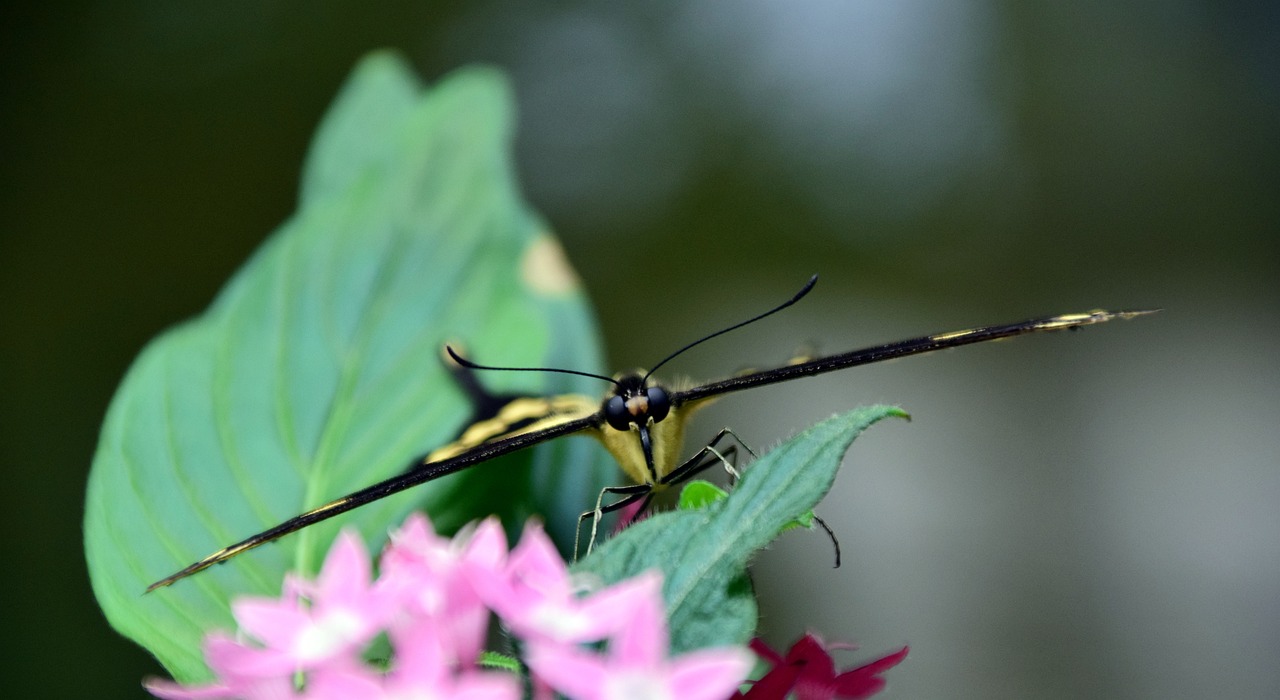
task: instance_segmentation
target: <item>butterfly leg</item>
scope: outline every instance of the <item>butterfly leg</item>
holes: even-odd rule
[[[652,486],[645,484],[609,487],[602,490],[595,509],[580,514],[575,537],[574,561],[577,559],[582,523],[590,517],[593,522],[587,550],[589,556],[598,532],[598,524],[604,514],[623,509],[643,499],[643,503],[631,517],[632,522],[647,510],[655,492]],[[716,464],[724,464],[727,470],[734,473],[738,445],[731,445],[722,452],[716,451],[713,446],[709,445],[681,467],[683,473],[677,480],[664,479],[662,484],[678,483]],[[602,504],[606,493],[623,497],[617,501],[609,504]],[[723,436],[717,436],[717,440]]]
[[[752,448],[744,443],[738,435],[727,427],[722,429],[697,453],[662,478],[661,483],[667,485],[682,483],[714,464],[719,463],[724,465],[731,478],[731,482],[735,482],[739,475],[735,464],[726,457],[736,455],[737,445],[741,447],[754,458],[758,456]],[[722,451],[716,449],[720,442],[729,436],[737,443]]]
[[[731,482],[735,482],[739,474],[729,458],[736,454],[736,447],[740,446],[755,458],[759,455],[747,445],[730,428],[724,428],[701,450],[691,458],[669,473],[662,480],[663,485],[680,484],[717,463],[723,464],[730,475]],[[841,547],[835,533],[825,521],[815,513],[813,519],[826,533],[834,549],[834,568],[839,568],[841,564]],[[738,443],[718,452],[715,447],[724,437],[731,437]]]
[[[755,450],[744,442],[730,427],[723,428],[708,442],[707,447],[714,448],[718,445],[720,441],[726,437],[732,438],[735,443],[743,449],[754,459],[759,456]],[[736,470],[728,467],[737,465],[730,465],[725,461],[728,473],[736,480],[739,476]],[[711,449],[712,454],[716,454],[715,450]]]
[[[833,568],[839,568],[841,564],[841,549],[839,541],[831,527],[820,517],[815,512],[812,517],[815,522],[820,525],[827,535],[833,546],[835,559]]]
[[[600,521],[605,514],[619,510],[643,499],[645,508],[652,497],[653,487],[649,484],[633,484],[624,486],[606,487],[601,491],[594,509],[581,514],[575,531],[574,562],[578,557],[578,549],[582,524],[588,518],[593,519],[586,554],[590,555],[598,533],[598,526]],[[619,500],[608,504],[603,503],[606,494],[620,496]]]
[[[737,445],[732,445],[722,451],[709,446],[702,449],[694,457],[682,464],[663,478],[662,483],[665,486],[680,484],[685,482],[709,468],[718,464],[723,466],[732,480],[737,474],[736,463],[738,452]]]

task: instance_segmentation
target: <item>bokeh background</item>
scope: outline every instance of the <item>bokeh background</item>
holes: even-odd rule
[[[681,343],[785,298],[814,271],[823,275],[817,291],[795,310],[682,358],[671,372],[706,378],[781,359],[807,343],[830,352],[899,337],[1101,306],[1166,308],[1151,319],[904,360],[727,399],[701,417],[693,438],[728,424],[758,448],[851,404],[885,401],[908,407],[915,421],[878,426],[856,443],[835,490],[820,510],[840,533],[846,566],[832,571],[829,544],[819,535],[788,533],[755,567],[768,638],[783,645],[810,627],[874,653],[911,643],[888,698],[1280,698],[1280,284],[1280,54],[1278,5],[1257,1],[1023,3],[931,0],[589,3],[227,2],[202,5],[145,0],[5,5],[0,33],[0,440],[4,675],[11,697],[140,698],[139,677],[158,671],[145,653],[109,630],[90,596],[80,539],[84,485],[102,414],[124,371],[148,337],[203,308],[226,278],[293,208],[300,165],[312,130],[356,59],[373,48],[398,47],[430,81],[465,63],[488,62],[509,70],[520,103],[518,165],[527,195],[558,231],[598,310],[613,366],[647,365]]]

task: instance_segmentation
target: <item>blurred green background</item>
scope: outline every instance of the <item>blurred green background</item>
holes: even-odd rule
[[[12,697],[141,698],[140,676],[158,671],[146,654],[108,629],[89,593],[80,536],[85,478],[105,408],[127,365],[150,336],[203,309],[226,278],[294,207],[298,171],[313,128],[357,58],[375,47],[400,48],[429,82],[465,63],[484,61],[509,70],[520,102],[518,164],[528,198],[554,225],[596,304],[613,366],[648,365],[685,341],[784,299],[814,271],[823,275],[817,291],[795,310],[684,357],[666,373],[708,378],[781,359],[807,343],[829,352],[910,335],[1097,307],[1165,307],[1160,317],[918,358],[731,397],[700,417],[691,440],[728,424],[758,448],[849,405],[887,400],[907,407],[915,422],[878,426],[859,441],[822,513],[841,535],[846,566],[833,571],[823,537],[791,532],[757,562],[766,634],[781,646],[810,627],[877,653],[910,642],[908,663],[892,672],[888,698],[1280,697],[1280,298],[1280,138],[1280,12],[1273,3],[770,2],[492,3],[227,2],[202,6],[149,0],[5,6],[0,119],[0,460],[4,473],[4,665]]]

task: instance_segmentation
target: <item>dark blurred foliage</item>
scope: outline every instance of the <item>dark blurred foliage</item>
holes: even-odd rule
[[[147,338],[204,308],[225,279],[291,210],[310,133],[357,58],[373,48],[398,47],[428,81],[477,60],[508,69],[520,103],[518,163],[529,198],[560,234],[599,310],[610,357],[619,367],[644,364],[694,335],[785,297],[814,270],[822,273],[821,301],[782,330],[764,331],[689,360],[688,370],[715,374],[816,339],[826,347],[1101,305],[1168,306],[1167,319],[1088,332],[1108,378],[1135,412],[1107,420],[1140,422],[1129,467],[1169,487],[1170,510],[1116,534],[1081,516],[1103,541],[1134,537],[1138,553],[1116,554],[1084,588],[1064,585],[1065,598],[1044,609],[1033,594],[1056,571],[1050,562],[1007,590],[1002,578],[979,584],[1021,604],[970,619],[973,648],[936,649],[909,637],[875,637],[882,650],[909,640],[914,656],[890,682],[907,697],[928,697],[937,686],[975,697],[1157,696],[1214,689],[1224,697],[1264,697],[1280,693],[1277,529],[1276,503],[1276,361],[1278,319],[1280,11],[1264,2],[904,3],[470,3],[230,2],[196,5],[151,1],[6,5],[0,43],[0,462],[4,469],[4,656],[14,697],[141,697],[138,678],[158,668],[104,623],[89,592],[80,539],[84,482],[103,413],[122,374]],[[1069,393],[1092,368],[1071,365],[1047,342],[976,365],[920,365],[948,372],[1007,373],[1010,393],[1032,393],[1032,408],[1012,412],[1038,440],[1097,437],[1066,426],[1109,398]],[[1120,595],[1107,581],[1132,577],[1118,561],[1144,561],[1143,527],[1215,558],[1197,579],[1163,575],[1200,568],[1154,554],[1146,575],[1170,585],[1163,593]],[[1164,475],[1165,459],[1190,432],[1208,456]],[[881,393],[855,399],[921,403],[898,370]],[[929,439],[930,429],[895,432],[883,452],[903,463],[902,444]],[[958,593],[948,604],[915,578],[916,599],[959,608],[972,604]],[[1073,418],[1027,413],[1075,400]],[[1004,552],[1016,569],[1043,543]],[[824,629],[828,639],[886,633],[856,629]],[[1132,618],[1135,600],[1170,601]],[[776,435],[805,425],[787,412]],[[894,609],[873,597],[848,609]],[[958,440],[951,451],[999,450]],[[1055,490],[1064,468],[1035,483]],[[1207,599],[1235,608],[1187,610]],[[766,594],[802,584],[761,582]],[[776,631],[778,644],[800,635],[799,628]],[[878,622],[905,636],[907,622]],[[934,414],[933,432],[953,417]]]

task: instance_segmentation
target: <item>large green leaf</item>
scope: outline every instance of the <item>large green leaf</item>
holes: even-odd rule
[[[511,102],[503,77],[491,70],[467,69],[424,91],[400,60],[377,54],[361,63],[319,130],[305,169],[298,212],[263,244],[203,315],[153,340],[128,372],[109,409],[90,477],[85,518],[86,553],[95,594],[112,625],[153,652],[179,681],[208,678],[200,653],[200,637],[211,628],[233,629],[227,602],[235,595],[277,593],[286,570],[313,571],[340,526],[354,526],[374,544],[412,508],[423,506],[444,529],[489,512],[522,513],[554,506],[538,498],[563,499],[574,513],[591,500],[603,479],[597,447],[585,440],[563,440],[389,498],[254,551],[158,592],[143,595],[146,585],[217,549],[326,501],[399,472],[412,457],[451,440],[471,412],[437,359],[442,341],[459,340],[485,358],[512,364],[549,364],[598,371],[598,351],[592,319],[557,246],[517,194],[510,162]],[[529,373],[493,373],[495,391],[601,390],[597,384]]]
[[[747,642],[755,628],[757,609],[746,571],[749,558],[776,538],[798,515],[809,512],[830,489],[844,455],[855,438],[870,425],[888,416],[906,417],[906,413],[893,406],[869,406],[830,418],[795,436],[750,465],[729,496],[700,510],[679,510],[656,515],[633,526],[608,541],[574,568],[577,572],[594,574],[607,583],[616,582],[652,568],[662,571],[674,652]]]

